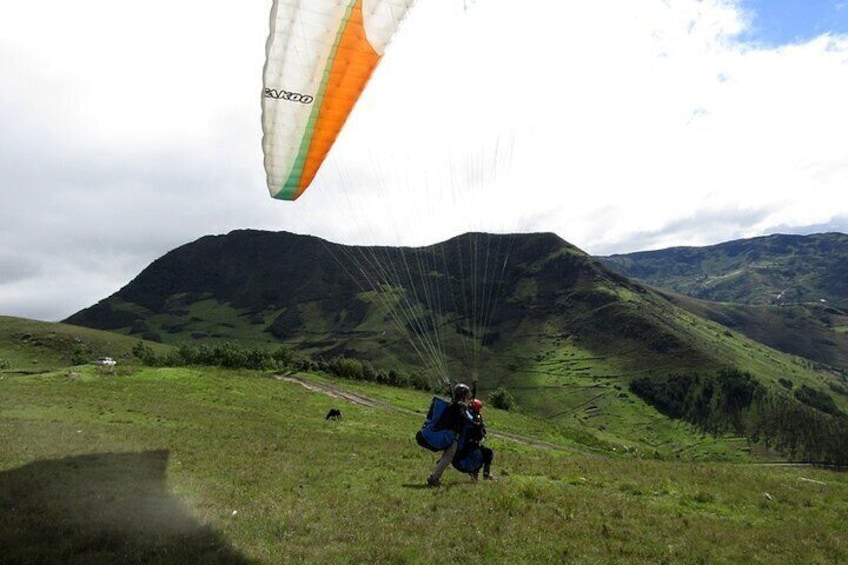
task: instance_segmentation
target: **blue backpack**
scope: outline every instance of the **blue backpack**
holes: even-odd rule
[[[429,410],[422,427],[416,434],[416,440],[419,446],[432,451],[441,451],[449,447],[456,437],[455,431],[445,417],[448,413],[449,402],[439,397],[433,397]]]

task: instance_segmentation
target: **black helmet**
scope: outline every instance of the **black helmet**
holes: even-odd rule
[[[469,397],[471,392],[469,387],[462,383],[460,383],[454,386],[453,392],[453,396],[454,400],[464,400]]]

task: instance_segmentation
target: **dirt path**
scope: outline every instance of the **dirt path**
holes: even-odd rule
[[[297,383],[311,391],[324,393],[328,396],[344,400],[356,405],[370,407],[383,407],[397,410],[397,408],[387,403],[362,395],[345,390],[331,384],[310,382],[297,375],[274,375],[277,380]]]

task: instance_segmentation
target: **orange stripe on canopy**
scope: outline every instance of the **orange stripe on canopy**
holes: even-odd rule
[[[313,136],[297,191],[293,199],[298,197],[312,181],[325,157],[333,144],[360,94],[365,87],[380,57],[367,40],[363,23],[362,4],[363,0],[357,0],[341,35],[336,56],[329,71],[329,77],[315,126],[315,132]]]

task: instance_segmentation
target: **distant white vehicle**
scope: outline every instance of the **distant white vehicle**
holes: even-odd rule
[[[105,366],[114,366],[116,365],[116,361],[110,357],[99,357],[95,362],[96,365]]]

